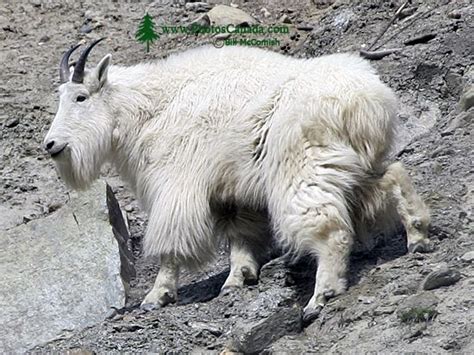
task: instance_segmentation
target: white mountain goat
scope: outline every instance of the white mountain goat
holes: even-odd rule
[[[394,138],[394,124],[397,102],[393,92],[381,82],[368,62],[352,54],[336,54],[313,59],[297,59],[261,49],[237,47],[219,49],[206,47],[186,51],[155,62],[126,67],[110,65],[111,55],[106,55],[92,71],[83,70],[89,53],[98,40],[83,51],[71,74],[68,62],[74,47],[65,53],[60,66],[60,101],[58,111],[44,142],[65,182],[74,189],[86,189],[98,176],[103,162],[110,161],[133,189],[150,218],[144,241],[144,252],[161,256],[161,266],[154,287],[142,303],[162,306],[176,300],[179,268],[199,265],[211,259],[220,240],[229,240],[231,271],[223,287],[241,287],[244,283],[257,280],[260,258],[269,242],[270,229],[280,243],[298,252],[310,252],[319,259],[314,294],[305,308],[305,319],[311,319],[329,299],[345,291],[348,258],[354,239],[362,236],[365,229],[376,224],[395,209],[406,230],[409,250],[422,250],[427,247],[428,209],[416,193],[401,163],[385,164],[386,155]]]

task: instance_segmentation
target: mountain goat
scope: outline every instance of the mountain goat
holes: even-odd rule
[[[311,253],[318,258],[315,291],[305,309],[305,319],[311,319],[329,299],[345,291],[348,257],[355,238],[361,237],[365,229],[395,209],[406,230],[409,250],[422,250],[427,247],[428,209],[416,193],[401,163],[385,164],[386,156],[393,139],[397,101],[392,91],[380,81],[368,62],[352,54],[336,54],[313,59],[298,59],[255,48],[231,47],[221,48],[203,47],[186,51],[155,62],[126,67],[110,65],[111,55],[107,55],[91,71],[84,71],[87,57],[97,40],[84,50],[74,67],[69,69],[69,57],[78,45],[64,53],[60,66],[59,108],[43,144],[55,162],[60,175],[69,186],[76,189],[86,189],[98,176],[103,162],[110,161],[129,184],[149,215],[149,224],[144,240],[144,252],[161,256],[161,266],[154,286],[141,305],[163,305],[176,301],[179,269],[210,261],[220,239],[229,241],[231,271],[223,287],[238,287],[257,280],[262,255],[269,242],[270,229],[281,244],[299,252]]]

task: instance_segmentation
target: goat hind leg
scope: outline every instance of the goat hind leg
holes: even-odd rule
[[[344,198],[344,194],[333,184],[326,184],[325,180],[316,176],[313,180],[320,183],[301,183],[290,199],[289,205],[281,211],[280,228],[282,238],[286,239],[285,243],[293,244],[299,250],[309,252],[318,257],[318,265],[316,275],[316,282],[313,295],[304,310],[304,321],[308,322],[318,315],[323,306],[329,299],[345,292],[347,285],[346,274],[349,256],[353,242],[353,236],[352,225]]]
[[[222,293],[226,293],[233,288],[239,288],[249,284],[255,284],[258,279],[259,268],[261,263],[262,257],[265,253],[266,246],[269,236],[266,217],[254,211],[241,210],[232,220],[227,223],[224,232],[230,243],[230,272],[222,288]]]
[[[243,240],[230,240],[230,272],[222,288],[222,294],[226,293],[233,288],[239,288],[247,284],[256,284],[258,277],[258,272],[259,264],[249,247]]]
[[[170,256],[162,256],[160,268],[153,287],[151,291],[147,295],[141,304],[141,308],[148,310],[159,307],[162,307],[170,303],[173,303],[177,301],[177,292],[179,273],[179,267],[176,259]]]
[[[316,275],[315,289],[313,295],[304,309],[304,321],[309,322],[317,316],[328,300],[345,292],[347,285],[347,280],[346,275],[349,256],[353,242],[352,233],[343,228],[341,229],[335,229],[327,234],[327,239],[323,242],[316,242],[314,248],[318,256],[318,263]]]

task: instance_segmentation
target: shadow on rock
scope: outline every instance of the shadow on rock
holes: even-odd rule
[[[229,271],[226,270],[218,274],[212,276],[206,279],[188,284],[183,286],[179,288],[178,293],[178,305],[185,305],[195,303],[199,303],[206,302],[218,296],[221,288],[224,283]]]

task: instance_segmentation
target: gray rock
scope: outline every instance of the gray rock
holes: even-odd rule
[[[288,307],[282,307],[276,308],[270,316],[262,319],[256,319],[239,322],[233,329],[230,343],[227,347],[230,351],[246,353],[256,353],[261,351],[270,344],[281,337],[287,334],[291,334],[300,332],[302,328],[302,308],[296,305]]]
[[[311,31],[315,28],[313,26],[306,24],[301,24],[297,26],[296,25],[297,30],[306,31]]]
[[[349,27],[351,23],[354,13],[349,10],[345,10],[347,11],[342,11],[337,15],[334,18],[333,25],[338,31],[345,32]]]
[[[329,7],[333,5],[336,1],[337,0],[313,0],[312,2],[317,9],[324,9]]]
[[[412,340],[419,337],[423,335],[425,330],[427,329],[427,325],[425,321],[424,323],[418,324],[412,327],[410,327],[408,328],[406,334],[405,332],[404,339],[407,340]]]
[[[460,19],[462,16],[461,12],[458,11],[460,10],[452,10],[454,11],[450,11],[447,16],[450,18],[455,19]]]
[[[271,16],[271,14],[266,8],[262,8],[260,11],[265,18],[267,18]]]
[[[403,321],[417,321],[426,320],[430,319],[437,314],[436,307],[439,303],[439,299],[433,294],[428,292],[422,292],[408,297],[400,303],[398,307],[396,312],[399,318]]]
[[[461,260],[465,261],[470,262],[474,261],[474,251],[469,251],[471,252],[468,252],[461,256]]]
[[[312,354],[321,353],[312,348],[308,343],[309,343],[305,337],[300,335],[289,335],[281,338],[262,351],[261,354],[264,355],[277,354],[281,355],[292,354]]]
[[[261,267],[259,278],[259,287],[260,291],[264,291],[277,286],[281,287],[285,286],[288,275],[287,258],[284,256],[282,256],[277,258],[270,261]]]
[[[408,17],[411,16],[417,11],[418,7],[416,6],[412,7],[411,7],[403,9],[399,14],[398,17],[400,20]]]
[[[441,134],[441,136],[445,136],[452,135],[458,128],[462,128],[463,127],[469,122],[473,121],[474,119],[474,110],[470,110],[467,112],[462,112],[455,117],[451,120],[446,128]]]
[[[283,14],[279,20],[279,22],[287,24],[291,24],[291,20],[288,15],[284,14],[284,16]]]
[[[460,102],[460,106],[462,110],[466,111],[470,108],[474,106],[474,85],[471,85],[466,88],[461,96]]]
[[[365,296],[361,295],[356,299],[360,302],[364,304],[371,304],[375,302],[376,301],[376,297],[370,296]]]
[[[41,7],[42,3],[41,0],[30,0],[30,4],[34,6],[35,7]]]
[[[198,29],[201,27],[202,27],[206,28],[210,26],[211,22],[211,21],[208,15],[206,14],[198,18],[191,22],[188,26],[192,31],[194,29],[192,28]]]
[[[430,290],[445,286],[449,286],[455,283],[461,279],[461,275],[459,271],[452,269],[443,269],[431,272],[424,280],[421,287],[425,290]]]
[[[136,276],[136,272],[134,262],[134,255],[128,247],[128,243],[130,238],[128,227],[125,216],[120,207],[111,187],[106,183],[106,191],[107,205],[110,225],[111,225],[114,236],[118,244],[121,264],[120,275],[124,285],[126,295],[129,296],[130,286],[130,281]]]
[[[197,13],[200,12],[205,12],[211,9],[213,7],[209,4],[204,2],[187,2],[185,6],[186,9]]]
[[[42,44],[50,41],[50,37],[47,35],[45,35],[41,37],[39,41],[39,44]]]
[[[239,9],[224,5],[217,5],[211,10],[207,14],[210,20],[212,25],[220,26],[233,25],[252,25],[258,22],[252,17],[245,12]]]
[[[465,73],[463,77],[463,79],[467,86],[468,85],[474,85],[474,66],[471,66]]]
[[[463,84],[463,77],[459,74],[451,71],[446,74],[446,75],[444,79],[447,87],[449,91],[452,95],[459,95],[462,90]]]
[[[2,246],[0,253],[0,282],[2,311],[0,315],[0,352],[23,352],[35,346],[55,339],[62,336],[66,333],[92,325],[104,319],[112,307],[121,308],[124,304],[124,289],[120,275],[120,258],[117,244],[107,218],[105,196],[105,184],[101,182],[93,185],[91,189],[80,194],[72,193],[70,202],[48,217],[30,222],[0,233],[0,242]]]
[[[454,150],[454,149],[447,147],[440,147],[432,152],[430,156],[433,158],[444,156],[454,155],[456,153]]]
[[[20,121],[18,117],[13,117],[15,118],[12,118],[6,121],[5,126],[9,128],[13,128],[17,126],[18,125]]]
[[[82,26],[81,27],[79,30],[80,33],[86,34],[92,32],[93,28],[90,24],[87,23]]]
[[[196,330],[199,332],[206,331],[213,335],[217,336],[221,336],[223,332],[220,326],[216,323],[194,321],[193,321],[188,324],[191,328]]]
[[[227,348],[227,350],[246,353],[255,353],[261,351],[270,344],[284,335],[300,332],[302,328],[302,310],[301,306],[295,303],[297,298],[295,291],[291,288],[285,287],[287,275],[287,258],[284,255],[271,261],[264,265],[261,270],[259,284],[260,295],[243,310],[244,314],[251,315],[247,319],[239,321],[232,329]]]
[[[373,315],[378,316],[387,314],[391,314],[395,312],[396,311],[396,307],[392,305],[388,305],[390,306],[380,306],[376,308],[373,312]]]
[[[437,34],[435,33],[421,33],[423,34],[418,34],[415,36],[409,39],[404,42],[404,45],[409,46],[419,44],[427,43],[433,39],[436,38]]]

